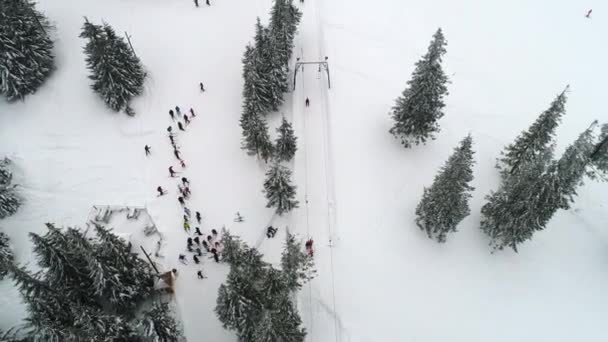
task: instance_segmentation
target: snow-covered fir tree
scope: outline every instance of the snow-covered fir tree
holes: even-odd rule
[[[10,101],[22,99],[27,95],[35,92],[46,80],[54,68],[53,43],[49,36],[49,31],[52,29],[46,17],[35,8],[35,4],[29,0],[0,0],[0,92]]]
[[[297,241],[294,235],[288,232],[286,238],[284,249],[282,253],[281,263],[281,267],[284,274],[286,284],[289,290],[292,291],[298,290],[307,282],[314,278],[316,272],[314,269],[314,259],[309,256],[303,249],[301,243]]]
[[[226,282],[219,287],[215,312],[225,328],[235,331],[240,341],[303,341],[306,334],[305,330],[301,327],[301,320],[297,311],[290,298],[290,290],[284,272],[276,269],[262,260],[262,255],[254,248],[248,246],[240,241],[237,237],[231,236],[227,241],[233,246],[230,261],[230,270]]]
[[[417,64],[411,79],[407,82],[408,86],[397,100],[391,111],[391,116],[395,123],[389,131],[395,138],[399,139],[406,148],[423,143],[430,139],[434,139],[434,134],[440,130],[438,120],[444,115],[443,110],[444,106],[443,97],[448,94],[447,85],[448,79],[441,66],[442,58],[446,51],[446,42],[442,30],[438,29],[434,35],[427,52]]]
[[[283,117],[281,126],[277,130],[278,136],[276,140],[275,147],[275,156],[276,160],[281,161],[290,161],[294,156],[297,149],[296,143],[297,139],[291,124]]]
[[[91,88],[98,93],[108,107],[115,111],[125,110],[127,114],[134,115],[133,109],[129,105],[132,98],[142,93],[146,74],[140,60],[131,49],[122,37],[118,37],[112,27],[107,24],[97,25],[90,23],[86,18],[80,37],[89,40],[84,48],[87,66],[91,72],[89,78],[93,81]]]
[[[574,143],[568,147],[560,159],[556,161],[549,162],[551,151],[544,151],[542,158],[536,158],[531,162],[520,164],[519,170],[505,180],[499,190],[487,197],[488,201],[482,208],[482,216],[481,229],[491,237],[491,243],[497,250],[508,246],[517,251],[518,245],[530,239],[536,231],[543,230],[558,209],[569,209],[576,194],[576,190],[583,182],[584,176],[594,176],[594,170],[589,168],[592,162],[591,156],[597,144],[594,132],[595,122],[580,135]]]
[[[577,190],[583,183],[585,176],[589,176],[593,179],[596,175],[596,169],[589,168],[593,164],[592,156],[596,148],[596,142],[595,129],[598,122],[593,122],[565,151],[559,160],[553,162],[549,168],[545,176],[541,180],[544,193],[541,197],[548,199],[542,205],[541,209],[546,210],[569,209],[571,204],[577,194]]]
[[[541,114],[528,130],[521,133],[513,143],[505,147],[501,158],[499,158],[497,166],[501,171],[503,178],[516,173],[522,165],[543,154],[543,151],[550,149],[555,135],[555,131],[565,113],[565,104],[567,100],[566,94],[568,87],[555,98],[548,109]]]
[[[8,236],[4,233],[0,231],[0,280],[2,280],[7,273],[14,261],[13,253],[11,249],[10,242]]]
[[[296,186],[291,183],[291,171],[276,161],[271,168],[266,174],[266,179],[264,183],[264,192],[268,201],[267,205],[268,209],[272,207],[276,208],[276,213],[281,215],[290,211],[293,209],[298,207],[298,202],[295,198],[296,192]]]
[[[68,342],[91,341],[162,341],[162,338],[154,338],[153,333],[142,328],[142,321],[137,318],[138,309],[143,302],[154,294],[154,279],[150,266],[130,251],[130,245],[120,239],[102,226],[95,226],[94,236],[85,236],[83,232],[73,228],[62,230],[47,223],[47,232],[43,235],[30,233],[34,246],[34,253],[42,270],[34,274],[22,267],[12,266],[9,273],[18,286],[28,310],[25,329],[28,340],[37,341],[64,341]],[[157,325],[168,322],[165,313],[154,318]],[[150,320],[152,313],[148,313],[144,318]],[[179,331],[174,331],[172,336],[178,336]],[[169,332],[165,329],[162,333],[166,335]]]
[[[144,313],[139,321],[139,328],[144,331],[145,341],[156,342],[178,342],[182,341],[181,328],[179,324],[171,314],[171,309],[167,303],[154,302],[152,308],[144,312]]]
[[[271,10],[269,27],[272,39],[273,51],[278,57],[286,72],[287,70],[287,66],[291,57],[294,44],[294,39],[297,32],[297,28],[300,22],[302,15],[301,11],[293,4],[293,0],[275,0]]]
[[[536,229],[539,216],[537,205],[537,199],[539,180],[544,173],[552,156],[552,151],[544,151],[542,155],[530,162],[523,163],[516,174],[503,180],[498,190],[486,196],[487,202],[481,209],[482,216],[480,229],[490,237],[490,245],[495,249],[501,250],[505,247],[509,247],[516,251],[519,244],[531,238]]]
[[[12,183],[12,173],[9,168],[11,161],[5,157],[4,159],[0,160],[0,219],[2,219],[12,215],[16,212],[22,203],[22,198],[16,193],[16,185]]]
[[[596,144],[593,152],[590,157],[594,165],[597,169],[603,173],[608,175],[608,124],[603,124],[601,130],[601,134],[600,134],[598,143]]]
[[[242,149],[246,150],[248,154],[252,156],[255,155],[265,162],[272,158],[274,149],[270,139],[268,126],[265,120],[259,114],[244,112],[241,117],[240,124],[243,132]]]
[[[424,194],[416,210],[416,223],[430,238],[434,238],[439,242],[445,242],[447,233],[456,231],[457,226],[470,212],[468,201],[474,188],[469,184],[473,179],[473,166],[474,162],[471,135],[463,139],[436,176],[431,187],[424,189]]]
[[[260,79],[266,80],[263,84],[269,93],[269,98],[270,102],[264,114],[270,111],[276,111],[284,101],[283,93],[288,92],[288,86],[287,73],[281,60],[280,55],[275,53],[270,30],[266,27],[263,27],[258,17],[256,24],[255,46],[254,53],[254,61],[255,67]]]
[[[258,63],[263,63],[258,57],[255,47],[248,45],[244,54],[243,61],[243,77],[244,81],[243,94],[244,101],[243,106],[243,115],[264,115],[272,108],[273,104],[272,95],[273,97],[270,81],[268,75],[262,71]]]

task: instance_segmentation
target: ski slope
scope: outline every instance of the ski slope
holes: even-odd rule
[[[67,226],[83,226],[92,205],[145,206],[165,238],[164,258],[158,260],[164,270],[179,268],[175,301],[188,341],[236,342],[234,334],[223,329],[213,312],[218,288],[229,269],[204,257],[202,266],[179,264],[176,256],[186,252],[186,234],[181,226],[183,213],[177,199],[177,179],[169,178],[167,168],[172,165],[191,181],[192,196],[187,207],[204,215],[203,233],[224,226],[264,252],[267,260],[278,266],[286,228],[304,238],[313,237],[318,276],[298,294],[298,306],[310,341],[592,341],[608,340],[604,322],[608,312],[606,256],[608,252],[608,185],[589,182],[582,188],[572,210],[558,212],[547,228],[521,247],[519,254],[508,251],[490,254],[487,239],[478,228],[483,197],[499,184],[494,162],[502,147],[528,126],[566,84],[572,85],[565,117],[557,132],[557,153],[561,153],[592,120],[608,121],[603,109],[603,81],[608,75],[608,49],[601,43],[608,32],[608,5],[596,0],[584,4],[558,1],[482,1],[308,0],[297,4],[304,13],[293,53],[303,61],[319,61],[328,56],[332,88],[328,89],[326,75],[310,64],[299,72],[295,90],[287,95],[284,107],[269,120],[272,136],[282,114],[294,123],[299,149],[291,166],[301,208],[280,219],[268,208],[261,190],[266,166],[240,151],[241,59],[246,43],[252,39],[256,15],[267,23],[271,0],[212,0],[212,6],[195,8],[192,1],[141,0],[39,0],[39,6],[57,27],[55,39],[58,69],[37,93],[22,103],[0,103],[0,155],[12,157],[26,203],[16,215],[0,222],[13,241],[17,261],[32,264],[28,231],[43,232],[45,221]],[[448,42],[444,68],[452,81],[438,140],[407,150],[388,134],[391,123],[388,113],[438,26],[442,26]],[[85,15],[92,22],[107,21],[119,32],[127,31],[148,73],[145,93],[133,102],[136,118],[110,112],[89,88],[79,32]],[[473,134],[476,162],[471,213],[442,246],[427,238],[414,224],[414,211],[422,193],[456,145],[468,133]],[[185,112],[192,106],[198,117],[176,138],[187,167],[182,171],[172,153],[165,129],[172,123],[167,111],[177,105]],[[0,330],[18,324],[25,313],[11,281],[0,281]],[[275,239],[264,238],[268,223],[280,227]],[[167,196],[155,197],[159,184],[170,191]],[[245,223],[232,221],[237,210],[245,217]],[[143,145],[152,145],[152,156],[145,158]],[[115,226],[121,234],[140,227]],[[195,276],[200,268],[208,277],[202,281]],[[198,83],[203,82],[207,91],[201,94]],[[583,17],[593,7],[592,19]]]

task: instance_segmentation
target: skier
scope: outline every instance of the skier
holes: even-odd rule
[[[243,218],[239,212],[237,210],[236,215],[236,216],[234,220],[236,222],[243,222]]]
[[[179,106],[176,106],[175,108],[176,112],[178,115],[181,114]]]
[[[184,160],[180,160],[180,164],[182,168],[186,168],[186,165]]]
[[[210,235],[207,236],[207,241],[208,243],[212,243],[213,237]]]
[[[216,229],[212,229],[212,234],[214,239],[217,237],[218,233]]]
[[[174,111],[173,110],[169,110],[169,114],[170,114],[172,120],[175,121]]]
[[[192,117],[194,118],[196,116],[193,110],[193,108],[190,108],[190,112]]]
[[[184,211],[187,216],[190,217],[191,217],[191,212],[189,208],[185,207],[184,206]]]
[[[592,9],[590,9],[585,16],[586,18],[590,19],[591,17],[590,16],[592,12]]]
[[[267,229],[267,234],[266,234],[268,238],[273,238],[275,236],[278,229],[271,226],[270,225]]]
[[[204,279],[205,277],[202,272],[202,270],[199,270],[197,273],[198,279]]]
[[[198,9],[199,5],[198,0],[194,0],[195,5]]]
[[[169,135],[170,142],[173,147],[176,148],[176,146],[175,142],[174,137],[173,135]]]
[[[214,249],[212,249],[213,257],[216,263],[219,263],[219,257],[217,251]]]
[[[183,185],[185,186],[190,184],[188,179],[186,177],[182,177],[181,180]]]
[[[159,196],[161,196],[167,193],[161,188],[163,187],[159,186],[158,185],[157,190],[159,193],[158,197]]]
[[[206,0],[206,3],[209,7],[210,5],[210,4],[209,0]]]
[[[313,241],[312,239],[308,239],[305,244],[306,250],[308,255],[312,257],[314,252],[313,251]]]
[[[199,264],[200,262],[199,257],[198,259],[197,255],[193,255],[193,259],[196,264]]]
[[[170,135],[172,132],[172,126],[168,126],[167,131]]]
[[[192,245],[193,243],[193,239],[190,237],[188,237],[187,241],[187,245]]]
[[[199,83],[201,91],[204,92],[205,92],[205,90],[204,86],[202,82]]]
[[[183,131],[185,131],[185,130],[181,122],[178,122],[178,128]]]
[[[189,222],[188,216],[184,214],[183,216],[183,220],[186,222]]]
[[[190,123],[190,121],[187,115],[185,114],[184,113],[183,117],[186,124],[187,125],[191,124]]]
[[[208,252],[210,251],[209,247],[209,243],[208,245],[207,241],[203,240],[202,243],[203,246],[206,250]]]
[[[184,198],[180,196],[179,198],[178,196],[178,199],[179,203],[183,206],[185,205]]]
[[[182,263],[187,265],[186,256],[182,254],[179,254],[179,261],[182,262]]]
[[[170,166],[168,170],[169,170],[170,176],[171,177],[175,177],[176,172],[173,170],[172,166]]]
[[[197,236],[193,239],[194,243],[197,243],[195,244],[200,245],[200,240],[199,236]],[[198,226],[197,229],[198,231]]]
[[[199,257],[202,256],[202,252],[200,248],[196,248],[197,257],[198,255]]]
[[[183,226],[185,231],[188,232],[190,231],[190,226],[188,222],[184,222]]]
[[[196,227],[195,232],[197,235],[201,236],[203,235],[202,232],[201,232],[199,227]]]
[[[178,149],[174,149],[174,153],[175,157],[179,160],[181,160],[180,155],[180,153]]]
[[[189,245],[187,246],[188,252],[193,252],[193,248],[192,245]]]
[[[196,211],[196,218],[198,223],[201,224],[202,217],[201,216],[200,212],[198,211]]]
[[[184,190],[184,194],[186,198],[189,198],[191,194],[189,187],[185,187]]]
[[[146,156],[150,155],[151,153],[150,149],[152,148],[146,144],[145,147],[145,152]]]
[[[309,99],[310,98],[306,98],[305,102],[305,106],[308,107],[309,107],[310,102]]]

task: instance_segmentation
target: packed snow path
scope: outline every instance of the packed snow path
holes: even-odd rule
[[[330,131],[330,115],[328,101],[328,83],[326,71],[314,64],[302,65],[299,71],[291,102],[295,129],[300,141],[294,164],[294,174],[301,200],[300,209],[294,212],[292,219],[296,228],[295,232],[304,237],[313,239],[314,255],[318,276],[300,292],[300,312],[308,332],[307,341],[316,341],[341,340],[339,316],[336,311],[335,292],[335,274],[332,245],[336,239],[333,206],[334,202]],[[311,0],[299,4],[303,14],[293,54],[302,62],[317,62],[325,60],[324,49],[321,3],[316,0]],[[309,106],[305,105],[308,98]]]

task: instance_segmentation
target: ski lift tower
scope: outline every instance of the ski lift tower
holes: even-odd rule
[[[302,62],[301,63],[300,58],[297,58],[294,70],[293,90],[295,90],[296,84],[296,80],[298,72],[301,69],[303,73],[304,68],[304,64],[305,65],[309,64],[318,65],[318,72],[320,73],[324,70],[327,74],[328,87],[330,90],[331,86],[330,79],[330,74],[328,64],[328,58],[329,57],[325,56],[324,61],[314,62]]]

